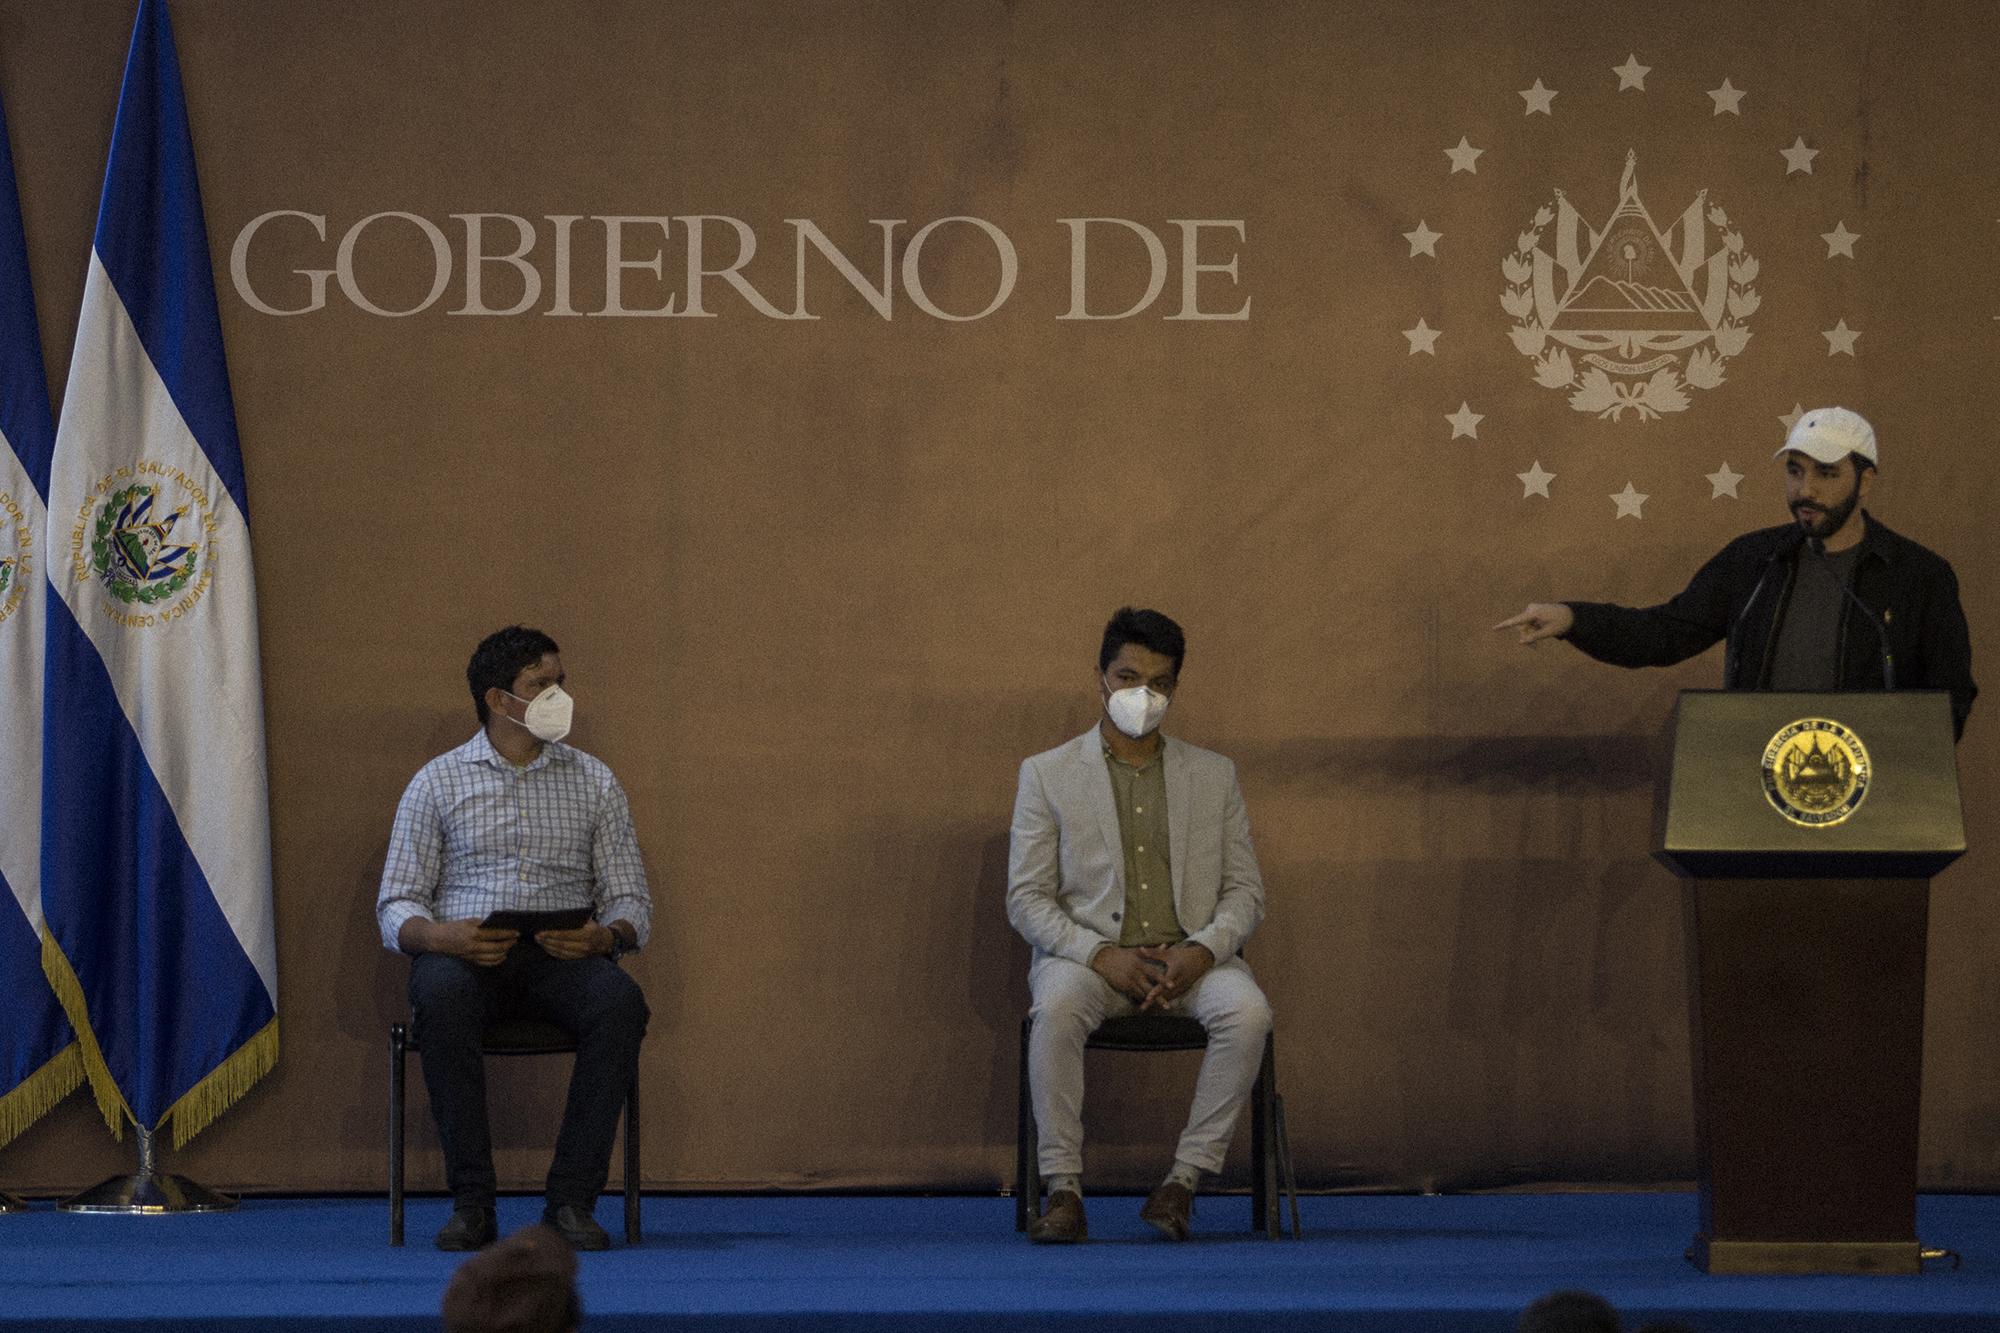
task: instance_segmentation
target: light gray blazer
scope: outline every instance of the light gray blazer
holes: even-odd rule
[[[1123,853],[1114,795],[1097,727],[1083,735],[1022,762],[1012,822],[1007,906],[1010,923],[1034,946],[1036,959],[1055,955],[1086,965],[1101,945],[1118,943],[1125,898]],[[1235,955],[1263,918],[1265,894],[1233,762],[1219,754],[1164,736],[1173,896],[1179,920],[1190,940],[1206,946],[1220,964]]]

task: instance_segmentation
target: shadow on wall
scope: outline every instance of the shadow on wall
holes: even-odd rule
[[[374,906],[387,851],[387,821],[393,818],[393,802],[385,812],[383,837],[358,864],[345,885],[339,945],[342,957],[335,975],[346,980],[332,1006],[340,1033],[368,1052],[386,1051],[389,1024],[408,1021],[407,960],[382,948]],[[372,1144],[382,1138],[388,1079],[385,1056],[367,1061],[365,1084],[343,1100],[341,1142],[351,1144]],[[412,1101],[421,1104],[421,1078],[411,1062]]]
[[[1694,1150],[1689,1085],[1684,939],[1678,881],[1642,856],[1595,862],[1497,857],[1323,864],[1306,878],[1341,885],[1341,892],[1299,900],[1286,923],[1289,937],[1332,941],[1339,967],[1273,978],[1294,1116],[1292,1130],[1301,1178],[1338,1186],[1398,1185],[1433,1190],[1491,1188],[1567,1180],[1675,1183],[1692,1177]]]
[[[1006,902],[1010,836],[1004,832],[988,836],[982,844],[979,875],[974,891],[971,937],[973,941],[967,976],[970,1003],[990,1041],[988,1091],[984,1116],[984,1140],[989,1143],[1012,1144],[1017,1125],[1018,1030],[1030,1004],[1027,977],[1030,948],[1007,921]]]
[[[407,1020],[407,968],[403,959],[382,949],[374,907],[387,848],[387,828],[395,807],[392,802],[384,812],[381,837],[337,885],[329,885],[337,894],[339,930],[335,940],[325,942],[339,949],[340,959],[334,975],[342,979],[338,994],[328,997],[339,1035],[369,1052],[386,1050],[389,1024]],[[365,1083],[342,1100],[340,1141],[345,1144],[371,1144],[381,1139],[387,1094],[387,1071],[381,1059],[369,1060]],[[400,798],[400,788],[390,799]]]
[[[1242,774],[1253,775],[1257,787],[1277,791],[1354,788],[1376,790],[1444,785],[1488,795],[1529,792],[1564,795],[1598,795],[1652,788],[1665,749],[1658,736],[1616,734],[1576,737],[1521,735],[1450,738],[1426,735],[1373,738],[1298,738],[1275,742],[1244,743],[1229,748]]]
[[[374,793],[378,815],[373,824],[380,832],[371,854],[359,862],[344,895],[341,938],[342,964],[337,975],[350,979],[355,989],[339,996],[336,1003],[341,1033],[370,1045],[385,1044],[388,1024],[407,1019],[407,961],[383,947],[374,910],[395,813],[408,782],[423,764],[465,742],[476,728],[476,720],[461,709],[432,716],[422,760],[392,788]]]

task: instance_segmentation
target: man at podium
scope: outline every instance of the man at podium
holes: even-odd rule
[[[1871,424],[1846,407],[1825,407],[1801,415],[1775,456],[1784,468],[1786,500],[1794,522],[1739,536],[1703,566],[1684,590],[1660,605],[1642,608],[1591,602],[1536,602],[1493,628],[1516,628],[1523,645],[1551,637],[1565,639],[1596,660],[1629,667],[1674,665],[1725,639],[1724,687],[1730,689],[1813,691],[1913,688],[1949,690],[1955,734],[1960,736],[1978,689],[1972,679],[1968,630],[1953,569],[1941,556],[1894,532],[1860,507],[1878,475],[1878,446]]]

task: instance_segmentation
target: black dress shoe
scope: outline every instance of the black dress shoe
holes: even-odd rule
[[[546,1209],[543,1218],[545,1224],[555,1229],[577,1251],[602,1251],[610,1248],[610,1236],[596,1221],[589,1209],[574,1204],[565,1204]]]
[[[451,1217],[437,1235],[435,1241],[436,1248],[443,1251],[476,1251],[498,1238],[495,1210],[488,1206],[468,1205],[455,1207]]]

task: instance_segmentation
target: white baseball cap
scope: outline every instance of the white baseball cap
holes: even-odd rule
[[[1823,464],[1835,465],[1850,454],[1856,454],[1871,464],[1878,462],[1875,432],[1869,422],[1857,413],[1844,407],[1832,406],[1812,410],[1803,414],[1792,427],[1784,444],[1773,456],[1777,458],[1790,451],[1797,451]]]

